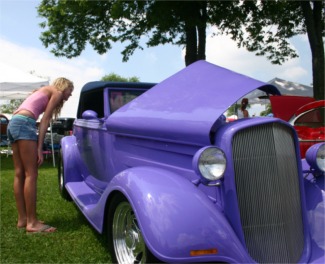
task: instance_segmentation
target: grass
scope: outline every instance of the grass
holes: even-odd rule
[[[1,154],[0,167],[0,217],[0,263],[107,263],[111,263],[111,259],[107,249],[106,241],[103,235],[98,234],[88,223],[84,216],[81,214],[73,203],[63,200],[60,195],[58,189],[57,169],[52,166],[51,159],[45,162],[39,170],[38,187],[38,199],[37,208],[39,219],[46,221],[46,223],[58,228],[57,232],[50,234],[26,234],[26,231],[16,229],[17,215],[13,192],[13,165],[12,158]]]

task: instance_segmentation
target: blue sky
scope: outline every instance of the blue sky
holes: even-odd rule
[[[144,50],[137,50],[128,62],[123,62],[121,53],[123,44],[114,44],[113,49],[102,55],[98,55],[89,45],[79,57],[71,59],[58,58],[51,54],[42,44],[39,38],[42,30],[38,24],[44,20],[38,17],[36,8],[41,1],[35,0],[0,0],[0,61],[27,72],[34,71],[37,75],[46,77],[51,81],[58,77],[63,76],[72,80],[76,86],[73,96],[63,108],[61,116],[75,116],[80,89],[86,82],[97,80],[110,73],[115,73],[125,77],[137,77],[144,82],[160,82],[185,67],[184,58],[184,50],[178,46],[167,45],[150,48],[144,46]],[[264,57],[258,57],[244,49],[238,49],[235,43],[225,36],[215,37],[209,37],[214,29],[209,29],[207,41],[207,61],[259,80],[266,82],[276,77],[301,84],[310,85],[312,81],[311,54],[307,36],[299,36],[289,41],[297,51],[299,58],[290,60],[281,66],[273,65]]]

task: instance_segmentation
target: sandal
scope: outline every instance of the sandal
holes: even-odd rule
[[[43,225],[40,229],[36,230],[26,230],[27,233],[52,233],[56,231],[56,228],[53,227],[48,225]]]

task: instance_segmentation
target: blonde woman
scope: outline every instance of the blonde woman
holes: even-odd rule
[[[50,226],[38,220],[36,211],[38,167],[43,163],[43,144],[46,132],[51,118],[57,118],[65,101],[67,101],[73,92],[74,87],[72,82],[65,78],[58,78],[49,86],[45,86],[32,93],[20,106],[13,114],[8,126],[8,136],[12,145],[15,174],[14,181],[14,192],[18,214],[17,228],[26,228],[26,232],[43,232],[48,233],[56,231],[56,228]],[[37,133],[36,121],[42,113],[44,113],[40,122],[38,134]]]

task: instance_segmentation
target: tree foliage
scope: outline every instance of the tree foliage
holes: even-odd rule
[[[187,51],[186,55],[187,65],[199,59],[205,59],[206,1],[130,1],[95,1],[79,0],[75,1],[59,0],[43,0],[38,8],[39,15],[47,19],[39,25],[45,29],[41,36],[41,40],[46,48],[51,47],[51,52],[57,56],[64,56],[68,58],[79,56],[88,42],[100,55],[106,52],[112,47],[112,43],[118,41],[127,44],[122,52],[123,57],[123,61],[127,61],[136,49],[144,49],[140,44],[140,39],[144,36],[148,37],[147,46],[150,47],[168,43],[187,47]],[[197,39],[199,42],[199,50],[196,49]]]
[[[239,5],[234,1],[229,8],[229,3],[225,4],[231,14],[229,18],[225,19],[217,26],[222,33],[228,34],[237,42],[239,47],[243,47],[259,56],[266,56],[273,64],[281,64],[290,58],[298,57],[297,53],[290,45],[289,39],[294,36],[302,34],[307,34],[310,46],[312,57],[312,64],[314,95],[315,99],[324,99],[325,75],[324,77],[325,67],[324,44],[323,38],[325,37],[324,14],[325,2],[316,0],[314,1],[293,1],[272,0],[268,1],[244,1]],[[224,4],[221,0],[221,5]]]
[[[102,81],[121,82],[138,82],[140,81],[138,77],[135,76],[131,77],[123,77],[119,75],[114,73],[109,73],[111,74],[106,75],[101,78]]]
[[[241,104],[234,104],[230,106],[227,110],[227,115],[228,117],[233,115],[237,115],[238,111],[239,108],[240,110]]]
[[[260,116],[267,116],[268,114],[272,114],[272,107],[270,103],[266,105],[266,109],[260,113]]]
[[[185,65],[188,65],[198,60],[205,59],[206,37],[206,26],[214,26],[218,28],[220,34],[228,34],[238,45],[260,56],[266,56],[272,63],[280,64],[289,59],[299,56],[288,41],[293,36],[307,33],[312,52],[314,96],[319,99],[324,98],[324,1],[238,1],[156,1],[152,0],[142,1],[126,1],[112,0],[108,1],[66,0],[43,0],[38,8],[39,15],[47,20],[40,24],[44,30],[41,35],[41,42],[57,56],[64,56],[68,58],[79,56],[88,43],[100,54],[106,53],[115,41],[125,43],[125,47],[122,52],[123,61],[127,61],[136,49],[144,49],[140,42],[142,37],[146,37],[146,46],[151,47],[168,43],[186,48]]]
[[[0,110],[1,114],[2,113],[12,114],[20,105],[22,103],[24,99],[13,99],[11,100],[10,100],[8,104],[1,105]]]

